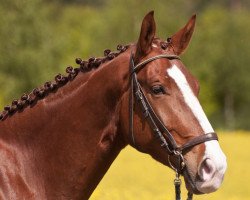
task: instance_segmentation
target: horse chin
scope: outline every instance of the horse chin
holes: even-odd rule
[[[202,181],[197,174],[195,174],[190,170],[186,167],[183,172],[182,174],[184,177],[186,187],[188,191],[194,194],[206,194],[214,192],[220,187],[224,177],[224,174],[220,175],[220,174],[215,175],[211,180],[206,181]]]
[[[197,189],[195,182],[196,184],[196,177],[193,173],[189,172],[187,168],[185,168],[183,172],[183,175],[185,183],[186,189],[190,192],[197,195],[201,194],[205,194],[201,192]]]

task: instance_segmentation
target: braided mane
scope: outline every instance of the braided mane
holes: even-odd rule
[[[33,89],[31,93],[27,94],[26,93],[22,95],[20,99],[17,99],[13,100],[11,105],[8,105],[4,107],[4,111],[0,112],[0,120],[2,121],[8,117],[9,115],[13,115],[15,113],[19,110],[22,110],[28,106],[33,104],[39,100],[42,99],[47,96],[50,92],[54,91],[59,88],[66,84],[68,82],[73,80],[79,73],[80,72],[88,72],[99,67],[101,64],[111,60],[127,50],[130,45],[124,45],[126,46],[118,45],[117,47],[117,51],[113,52],[112,51],[108,49],[104,50],[104,57],[97,58],[93,57],[92,57],[87,60],[82,60],[81,58],[77,58],[75,59],[76,65],[77,63],[79,67],[74,68],[71,66],[67,66],[66,71],[67,75],[57,74],[54,81],[46,82],[43,86]]]

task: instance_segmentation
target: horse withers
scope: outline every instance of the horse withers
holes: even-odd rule
[[[0,170],[0,199],[88,199],[108,169],[119,153],[125,146],[130,145],[139,151],[148,154],[161,163],[174,169],[178,175],[183,174],[188,191],[195,194],[210,193],[216,191],[222,183],[227,164],[226,159],[217,141],[217,136],[204,113],[198,100],[199,86],[198,82],[188,71],[179,57],[187,47],[194,30],[196,17],[194,15],[185,26],[166,41],[155,37],[156,29],[153,12],[149,12],[143,20],[140,35],[137,43],[124,46],[118,45],[116,53],[106,49],[102,58],[91,58],[87,61],[75,59],[79,67],[66,67],[67,76],[59,74],[55,77],[55,81],[47,82],[42,86],[33,90],[30,94],[25,94],[19,99],[13,101],[11,105],[5,107],[0,116],[0,157],[1,161]]]

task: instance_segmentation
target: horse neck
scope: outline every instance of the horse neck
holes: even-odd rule
[[[36,106],[23,111],[23,113],[13,115],[13,119],[6,119],[6,126],[15,124],[15,128],[9,129],[4,132],[5,136],[9,134],[8,143],[17,144],[11,147],[15,152],[22,150],[32,165],[25,167],[22,156],[18,158],[20,165],[24,165],[25,170],[29,168],[29,177],[24,180],[35,179],[40,188],[41,183],[47,196],[62,194],[73,199],[87,199],[91,194],[122,148],[126,146],[122,134],[118,132],[120,100],[124,92],[124,88],[129,84],[123,82],[128,75],[128,56],[121,55],[112,61],[104,65],[99,69],[87,76],[88,81],[81,81],[87,77],[80,75],[71,83],[61,88],[54,94],[38,102]],[[77,88],[71,89],[77,85]]]

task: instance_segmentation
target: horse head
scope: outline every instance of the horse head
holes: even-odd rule
[[[142,23],[140,35],[137,44],[132,48],[131,58],[132,66],[131,75],[132,83],[122,101],[121,118],[121,127],[125,140],[139,151],[149,154],[158,161],[174,169],[184,176],[187,189],[191,192],[197,194],[213,192],[218,189],[222,182],[227,165],[226,158],[219,145],[213,129],[208,120],[198,100],[199,90],[199,84],[197,78],[193,77],[179,58],[187,47],[194,31],[196,16],[192,16],[185,26],[165,41],[155,37],[156,27],[152,11],[145,16]],[[135,97],[137,91],[141,92],[143,97]],[[162,143],[161,146],[156,136],[157,131]],[[179,167],[180,158],[180,153],[183,166]],[[130,101],[130,115],[128,111],[128,101]],[[179,151],[177,157],[175,151]],[[129,97],[132,92],[134,96]],[[164,146],[167,146],[168,151]]]

